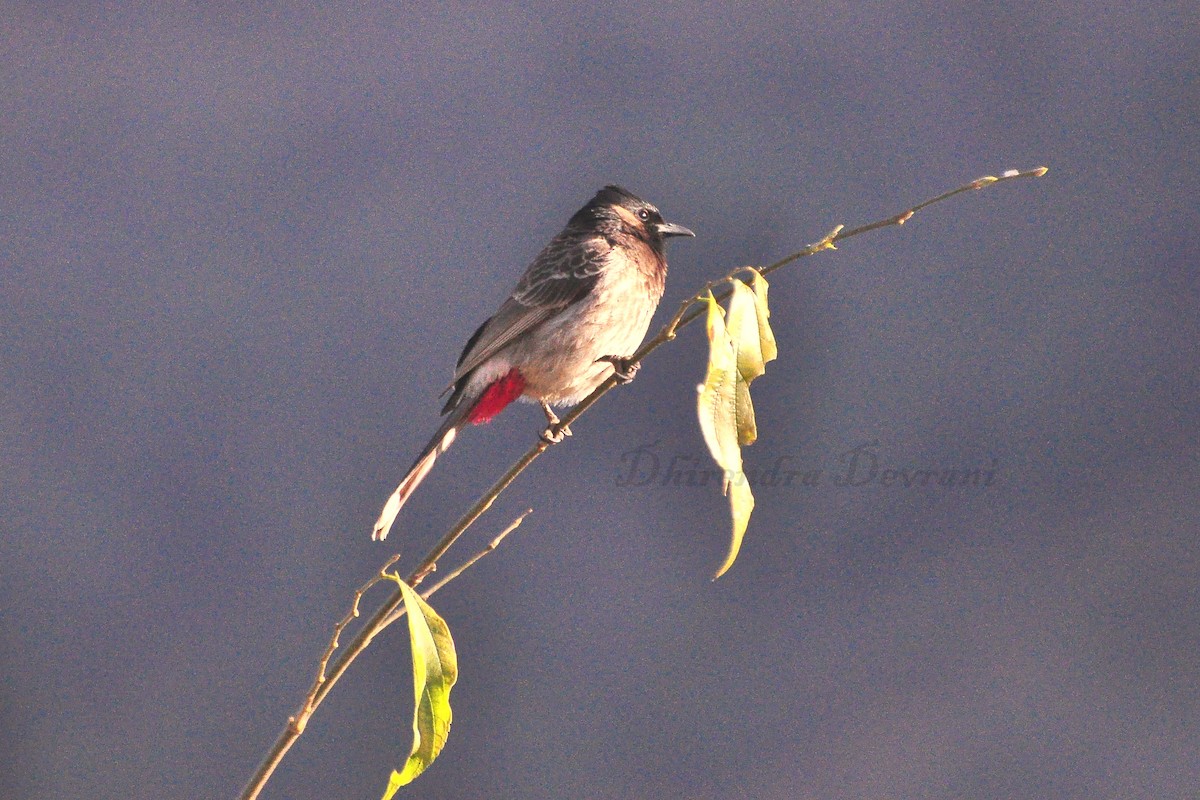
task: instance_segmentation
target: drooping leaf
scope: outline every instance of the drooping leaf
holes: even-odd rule
[[[765,370],[760,334],[759,314],[754,294],[744,282],[735,279],[731,282],[733,290],[729,302],[729,309],[726,324],[727,330],[737,356],[737,364],[740,377],[748,383],[763,374]]]
[[[732,538],[729,555],[715,577],[720,577],[735,560],[755,502],[743,470],[740,447],[748,436],[753,440],[754,431],[753,412],[749,397],[748,384],[742,377],[738,365],[737,351],[726,324],[723,311],[710,292],[708,298],[707,331],[710,344],[709,360],[704,384],[699,387],[698,414],[701,430],[712,456],[724,474],[723,489],[730,499],[732,523]],[[730,320],[742,328],[745,318],[736,318],[731,305]],[[745,315],[745,306],[738,312]],[[750,313],[755,313],[751,304]]]
[[[757,430],[753,405],[749,389],[749,383],[739,375],[735,386],[735,411],[737,423],[738,441],[739,445],[746,446],[753,444],[757,439]]]
[[[753,406],[748,385],[756,378],[765,373],[762,349],[760,314],[755,295],[745,283],[734,279],[726,326],[737,360],[736,413],[740,446],[746,446],[754,443],[758,437]]]
[[[768,291],[769,285],[765,278],[757,270],[753,270],[754,276],[752,286],[755,299],[759,328],[761,352],[764,364],[776,359],[778,354],[776,341],[769,323]]]
[[[732,536],[729,550],[725,560],[714,575],[714,580],[721,577],[734,563],[738,554],[755,502],[746,477],[742,472],[730,482],[728,493],[730,501],[732,524]]]
[[[404,598],[411,640],[415,702],[413,726],[414,738],[412,750],[400,771],[393,770],[383,800],[391,800],[400,787],[412,781],[430,765],[442,750],[448,735],[452,717],[449,695],[458,673],[454,645],[446,622],[408,584],[398,580]]]
[[[708,310],[706,328],[710,344],[708,365],[704,383],[699,387],[698,402],[698,418],[702,434],[713,458],[725,474],[725,485],[731,476],[742,472],[737,419],[736,388],[738,377],[735,353],[724,322],[724,312],[710,292],[708,296]]]
[[[708,297],[707,331],[710,344],[709,361],[704,384],[699,388],[698,409],[701,429],[713,458],[725,474],[723,488],[730,500],[732,531],[730,551],[714,577],[721,577],[736,560],[754,505],[754,498],[743,470],[740,448],[754,443],[757,438],[756,420],[750,390],[750,382],[765,373],[765,363],[777,357],[777,346],[769,324],[767,297],[768,284],[755,269],[752,288],[740,280],[731,280],[732,288],[727,317],[710,291]]]

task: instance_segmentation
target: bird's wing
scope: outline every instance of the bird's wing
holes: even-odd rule
[[[524,333],[538,326],[559,312],[587,296],[595,286],[613,248],[605,238],[600,236],[581,241],[578,236],[559,235],[544,249],[526,271],[511,295],[494,315],[482,325],[468,342],[459,359],[452,383],[456,382]]]

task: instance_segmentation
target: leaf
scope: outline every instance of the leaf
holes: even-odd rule
[[[765,373],[765,363],[777,358],[777,345],[770,327],[767,299],[768,284],[758,271],[751,269],[754,275],[753,289],[741,280],[733,279],[727,317],[710,291],[708,295],[707,331],[710,344],[709,361],[704,384],[699,387],[698,412],[701,430],[712,456],[724,473],[723,489],[730,499],[732,530],[730,550],[714,579],[725,573],[736,560],[754,505],[754,498],[744,473],[740,447],[755,443],[757,436],[756,420],[750,390],[751,381]]]
[[[706,325],[710,345],[709,360],[704,383],[699,387],[698,404],[698,415],[701,431],[710,452],[717,464],[726,473],[723,490],[727,488],[730,476],[741,473],[742,469],[737,421],[736,398],[738,374],[734,350],[724,323],[723,311],[710,291],[708,298],[708,311]]]
[[[748,383],[765,373],[764,359],[761,344],[759,314],[754,294],[744,282],[735,279],[731,282],[733,290],[729,302],[727,330],[737,356],[737,364],[740,377]]]
[[[753,496],[743,470],[740,448],[741,444],[753,441],[754,423],[747,382],[742,376],[735,347],[724,319],[723,311],[710,291],[708,298],[707,332],[710,344],[709,360],[704,384],[699,387],[698,416],[702,434],[714,459],[724,474],[723,491],[729,496],[732,521],[732,539],[729,553],[724,563],[714,577],[720,577],[736,559],[754,504]],[[731,304],[730,321],[742,328],[746,323],[746,306]],[[752,304],[749,313],[756,315]]]
[[[730,483],[729,492],[732,522],[732,536],[729,550],[725,560],[716,572],[713,579],[719,578],[732,566],[736,559],[755,504],[754,498],[745,475],[741,474]]]
[[[756,270],[752,270],[754,276],[752,284],[755,300],[759,329],[760,347],[764,363],[776,360],[778,353],[777,344],[772,330],[769,324],[768,291],[769,285],[765,278]]]
[[[403,595],[407,613],[412,651],[415,702],[413,728],[414,738],[412,750],[401,770],[392,772],[382,800],[391,800],[400,787],[412,781],[434,761],[444,746],[451,724],[452,714],[448,695],[457,678],[457,660],[452,638],[444,620],[404,581],[397,579]]]
[[[757,439],[757,430],[753,406],[749,390],[749,383],[739,376],[735,388],[735,412],[737,421],[738,443],[742,446],[752,445]]]
[[[745,283],[739,280],[733,280],[727,324],[727,329],[737,360],[738,381],[735,392],[736,398],[735,406],[740,446],[752,445],[757,439],[757,431],[753,406],[748,385],[756,378],[765,373],[761,331],[765,322],[760,321],[759,303],[755,295]]]

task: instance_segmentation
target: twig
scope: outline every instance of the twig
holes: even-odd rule
[[[375,575],[354,593],[350,611],[334,627],[334,632],[319,663],[317,676],[310,688],[301,709],[288,719],[287,724],[241,794],[242,800],[253,800],[257,798],[282,759],[304,731],[308,721],[332,688],[356,658],[382,630],[403,616],[402,596],[397,591],[379,608],[363,626],[330,670],[329,662],[338,648],[340,636],[351,622],[360,615],[359,608],[362,596],[382,580],[389,577],[387,571],[401,556],[396,553],[386,561]],[[517,528],[533,510],[529,509],[510,524],[480,552],[440,581],[423,595],[427,598],[461,574],[487,554],[495,550],[507,535]],[[398,596],[402,602],[395,602]]]
[[[398,588],[375,612],[325,675],[325,671],[344,624],[336,627],[332,646],[322,660],[317,682],[310,692],[300,713],[292,717],[241,795],[241,800],[255,800],[280,761],[302,732],[309,717],[353,661],[385,627],[400,616],[397,611],[404,599]],[[1046,166],[1028,170],[1010,170],[998,177],[986,176],[922,202],[888,218],[846,230],[840,225],[820,240],[757,271],[765,276],[800,259],[828,249],[836,249],[835,243],[881,228],[904,225],[917,211],[959,194],[1004,181],[1046,175]],[[515,479],[550,446],[540,437],[470,508],[422,560],[406,580],[414,588],[436,569],[437,561]],[[720,280],[708,282],[703,289],[683,301],[674,315],[653,338],[646,341],[629,360],[635,364],[676,336],[679,329],[688,325],[704,313],[704,308],[692,308],[707,299],[708,292],[732,279],[747,267],[737,267]],[[610,376],[551,427],[554,433],[568,427],[617,384],[616,376]],[[427,592],[427,597],[489,552],[526,517],[527,511],[480,553]],[[733,293],[728,286],[713,293],[719,302]],[[376,577],[362,591],[380,580]],[[361,592],[355,598],[354,614]]]
[[[329,662],[338,647],[341,634],[352,621],[360,616],[359,606],[362,598],[375,584],[388,578],[387,571],[400,557],[401,553],[396,553],[387,560],[372,578],[355,591],[349,612],[335,625],[333,634],[325,652],[320,661],[316,678],[311,686],[300,714],[292,718],[301,733],[308,717],[317,705],[316,699],[321,686],[327,682],[326,670]]]
[[[464,572],[482,558],[495,550],[510,533],[517,529],[532,512],[532,508],[525,511],[511,523],[484,548],[463,564],[448,574],[432,587],[423,593],[423,598],[427,599]]]
[[[533,509],[528,509],[512,522],[485,547],[461,565],[452,571],[430,588],[422,593],[422,597],[427,600],[435,593],[455,579],[482,558],[495,550],[506,537],[520,526],[528,515],[532,513]],[[392,624],[404,615],[404,606],[400,606],[382,625],[386,627]]]

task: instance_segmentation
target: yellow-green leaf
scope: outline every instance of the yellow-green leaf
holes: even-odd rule
[[[748,381],[743,378],[738,361],[738,351],[730,335],[734,325],[744,333],[748,325],[754,329],[754,341],[758,342],[756,317],[757,313],[753,303],[732,302],[729,318],[731,325],[727,327],[723,311],[710,292],[708,298],[707,331],[710,344],[709,360],[704,384],[699,387],[698,414],[702,434],[716,463],[724,471],[724,492],[729,496],[732,521],[732,537],[729,554],[715,577],[719,577],[731,566],[737,555],[754,505],[754,499],[743,470],[740,447],[753,441],[756,434]],[[749,289],[742,284],[745,294],[749,295]]]
[[[726,326],[737,356],[737,363],[739,374],[748,384],[765,372],[764,360],[761,344],[759,313],[754,292],[743,282],[735,279],[731,282],[733,291],[729,301],[729,309]]]
[[[452,717],[448,695],[457,678],[457,660],[452,638],[445,622],[415,591],[402,581],[398,581],[402,592],[407,613],[412,651],[415,703],[413,728],[414,738],[412,750],[401,770],[392,772],[383,800],[391,800],[400,787],[412,781],[431,764],[443,748],[448,735]]]
[[[743,470],[740,448],[754,443],[757,438],[756,420],[750,390],[751,381],[765,373],[765,363],[777,358],[777,345],[769,324],[768,283],[757,270],[751,269],[753,276],[752,288],[741,280],[733,279],[728,314],[724,313],[710,291],[708,295],[707,331],[710,344],[709,361],[704,384],[699,387],[698,414],[702,433],[713,458],[724,473],[723,489],[730,499],[732,526],[731,544],[727,557],[714,577],[721,577],[736,560],[754,505],[754,498]]]
[[[707,332],[710,344],[709,360],[704,384],[700,386],[698,397],[698,418],[702,434],[713,458],[726,475],[726,484],[730,476],[742,472],[737,419],[736,389],[738,376],[735,354],[724,321],[723,311],[710,292],[708,296]]]
[[[729,484],[729,493],[732,521],[732,537],[729,551],[724,562],[714,575],[714,580],[722,576],[734,563],[738,554],[754,505],[754,498],[745,475],[741,472]]]
[[[757,438],[757,431],[753,406],[749,390],[749,383],[739,375],[735,386],[735,410],[737,423],[738,441],[739,445],[746,446],[753,444]]]
[[[776,359],[778,353],[776,341],[769,323],[768,291],[769,285],[765,278],[756,270],[752,270],[754,275],[752,285],[756,306],[762,357],[764,363],[769,362]]]
[[[756,423],[749,385],[754,379],[765,373],[763,345],[765,341],[774,349],[774,341],[765,318],[764,306],[753,291],[741,280],[733,280],[726,326],[737,357],[738,381],[736,388],[736,415],[740,446],[746,446],[754,443],[757,438]],[[762,331],[767,330],[768,336],[764,338]]]

